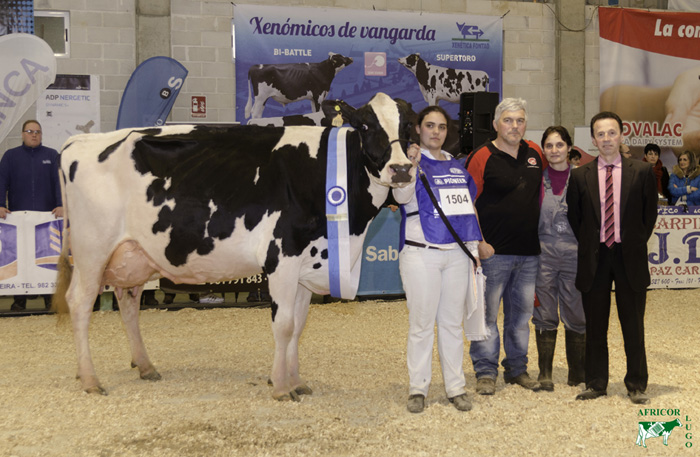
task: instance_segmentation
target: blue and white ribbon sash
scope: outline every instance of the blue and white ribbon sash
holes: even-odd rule
[[[347,299],[354,299],[358,290],[360,275],[361,262],[356,258],[354,264],[351,258],[350,243],[347,180],[347,164],[346,135],[350,128],[343,127],[331,129],[328,144],[326,186],[326,207],[330,292],[332,296]]]

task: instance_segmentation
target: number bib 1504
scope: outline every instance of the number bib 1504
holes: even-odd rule
[[[446,216],[474,214],[474,209],[470,197],[469,190],[466,188],[439,188],[440,205]]]

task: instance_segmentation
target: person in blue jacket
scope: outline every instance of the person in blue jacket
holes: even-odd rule
[[[463,368],[464,340],[462,323],[468,284],[477,266],[459,246],[437,212],[422,181],[418,179],[407,187],[392,190],[395,200],[401,205],[402,219],[402,246],[399,256],[399,266],[409,313],[409,329],[407,345],[407,363],[409,375],[409,396],[407,406],[409,412],[418,413],[423,411],[431,380],[431,367],[435,327],[437,322],[438,349],[446,394],[450,402],[460,411],[469,411],[472,406],[466,394]],[[473,200],[476,194],[476,185],[466,169],[442,148],[446,137],[449,116],[440,106],[429,106],[418,114],[416,130],[420,138],[419,145],[413,144],[407,148],[407,156],[425,175],[433,192],[458,236],[464,242],[478,265],[480,252],[484,249]]]
[[[684,151],[678,157],[678,164],[674,166],[669,182],[668,189],[672,197],[672,204],[677,205],[700,206],[700,167],[697,166],[695,155],[690,151]]]
[[[5,219],[7,215],[13,211],[42,211],[51,212],[58,218],[63,216],[63,211],[58,173],[58,155],[57,151],[42,145],[42,132],[41,125],[35,120],[27,120],[22,127],[22,135],[23,145],[7,150],[0,161],[0,218]],[[11,309],[17,311],[26,309],[27,295],[15,296]],[[47,310],[51,305],[51,295],[44,295],[44,299]]]

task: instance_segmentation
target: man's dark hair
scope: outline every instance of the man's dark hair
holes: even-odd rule
[[[616,113],[608,111],[604,111],[595,115],[591,120],[590,124],[590,128],[591,136],[594,137],[594,125],[598,120],[607,119],[614,119],[618,123],[621,134],[623,130],[622,120]]]

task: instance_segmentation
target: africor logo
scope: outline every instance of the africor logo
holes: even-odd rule
[[[672,420],[674,421],[660,422],[639,422],[639,428],[636,443],[638,446],[642,446],[646,448],[646,439],[649,438],[663,437],[663,444],[667,446],[668,444],[668,438],[672,431],[677,427],[683,426],[679,419]]]

